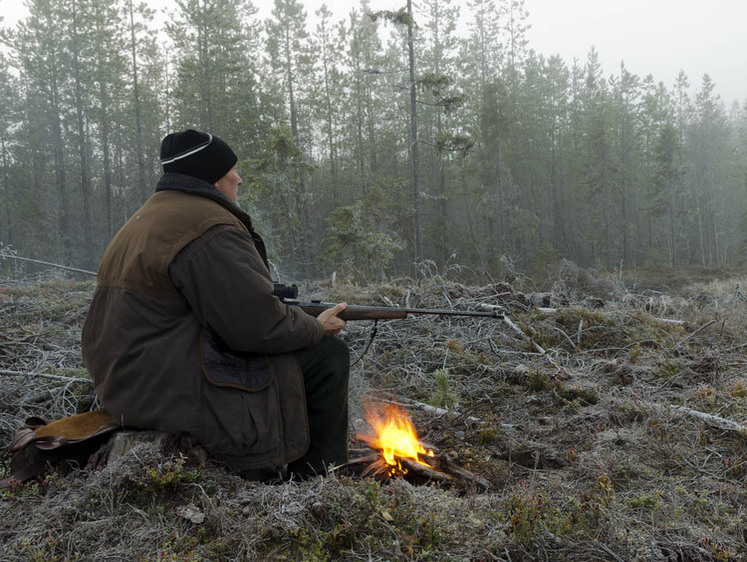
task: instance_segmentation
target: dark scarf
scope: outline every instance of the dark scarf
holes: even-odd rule
[[[234,215],[246,226],[265,265],[269,268],[265,244],[260,235],[254,230],[250,216],[208,182],[195,177],[178,173],[170,172],[163,174],[156,187],[155,191],[178,191],[207,198],[218,203]]]

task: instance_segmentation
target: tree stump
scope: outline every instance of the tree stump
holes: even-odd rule
[[[88,469],[100,468],[121,459],[137,446],[143,443],[155,444],[164,454],[173,454],[180,453],[187,457],[189,464],[194,465],[204,464],[207,460],[208,455],[204,448],[193,439],[175,436],[165,432],[149,430],[125,429],[117,432],[91,457],[88,463]]]

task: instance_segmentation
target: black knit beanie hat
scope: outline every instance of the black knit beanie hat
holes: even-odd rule
[[[173,172],[189,175],[203,180],[211,184],[215,183],[231,170],[238,159],[232,149],[220,138],[211,134],[189,129],[183,132],[171,133],[164,138],[161,144],[160,157],[164,172]]]

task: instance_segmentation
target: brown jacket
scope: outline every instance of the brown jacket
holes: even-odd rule
[[[215,455],[236,468],[247,469],[281,466],[304,455],[309,442],[302,374],[292,353],[319,341],[324,334],[319,322],[296,307],[286,306],[275,297],[261,238],[252,230],[250,218],[208,183],[180,174],[164,174],[155,193],[124,226],[108,246],[99,269],[98,283],[83,331],[82,345],[83,359],[93,379],[95,391],[103,406],[124,425],[193,436]]]

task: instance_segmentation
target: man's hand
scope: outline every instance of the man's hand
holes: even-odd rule
[[[317,318],[322,325],[325,335],[331,335],[339,333],[347,323],[336,316],[347,307],[347,303],[343,302],[337,304],[333,307],[322,311]]]

